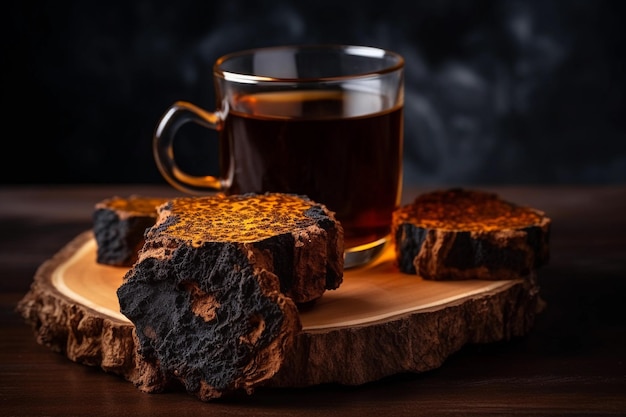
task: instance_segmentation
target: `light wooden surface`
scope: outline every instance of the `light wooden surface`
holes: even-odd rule
[[[393,248],[389,248],[374,264],[347,271],[344,283],[337,290],[329,291],[316,303],[300,312],[299,319],[303,326],[281,364],[278,372],[262,385],[278,387],[301,387],[332,383],[355,385],[368,383],[400,373],[429,371],[442,365],[448,357],[466,345],[510,340],[528,333],[542,304],[534,273],[526,279],[503,281],[480,281],[476,280],[437,282],[423,280],[414,275],[399,273],[395,263]],[[92,230],[88,230],[75,237],[38,269],[31,289],[18,304],[18,310],[32,327],[38,342],[80,364],[99,367],[104,371],[122,376],[144,391],[151,392],[155,389],[151,382],[158,374],[158,369],[138,355],[132,323],[119,313],[116,292],[127,269],[96,264],[96,246]]]
[[[381,256],[372,265],[345,271],[344,281],[337,290],[327,291],[314,307],[301,313],[301,320],[304,331],[366,325],[410,313],[433,310],[474,297],[504,290],[512,286],[514,281],[496,281],[474,280],[445,282],[423,280],[419,276],[400,273],[394,265],[393,247],[389,246]],[[81,304],[119,320],[128,322],[127,318],[120,313],[116,290],[121,284],[127,268],[109,266],[96,263],[96,244],[94,239],[90,239],[77,250],[75,254],[57,268],[52,276],[53,283],[61,293]]]

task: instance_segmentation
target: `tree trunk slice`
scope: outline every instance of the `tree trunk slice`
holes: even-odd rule
[[[329,383],[358,385],[403,372],[419,373],[437,368],[451,355],[466,345],[508,340],[529,333],[542,304],[534,272],[524,279],[500,281],[480,280],[446,281],[428,281],[416,276],[399,272],[395,264],[394,251],[391,246],[375,263],[365,267],[346,271],[340,289],[326,292],[310,309],[301,312],[302,332],[297,336],[294,349],[286,359],[278,373],[267,382],[269,386],[298,387]],[[154,370],[145,364],[137,354],[137,341],[132,323],[120,313],[116,292],[128,268],[96,264],[96,245],[92,231],[86,231],[75,238],[38,269],[30,290],[18,304],[17,309],[34,330],[37,342],[65,355],[71,360],[85,365],[98,366],[105,371],[118,374],[148,393]]]

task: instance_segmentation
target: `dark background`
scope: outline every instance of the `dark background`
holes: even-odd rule
[[[626,2],[589,0],[537,1],[325,1],[192,0],[74,1],[9,2],[3,5],[2,96],[4,101],[1,176],[2,183],[164,183],[152,159],[151,140],[158,119],[169,105],[180,98],[213,110],[212,63],[222,54],[245,48],[283,44],[332,42],[367,45],[393,49],[406,57],[405,144],[405,182],[413,184],[467,184],[626,183],[626,32],[624,28]],[[199,146],[213,132],[188,131],[188,147]]]

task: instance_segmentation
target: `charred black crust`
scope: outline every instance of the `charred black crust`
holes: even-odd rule
[[[410,224],[405,223],[400,225],[395,231],[396,251],[396,257],[399,270],[402,272],[410,274],[415,274],[416,270],[413,262],[420,250],[426,237],[427,230],[422,228],[416,227]]]
[[[155,223],[156,216],[135,216],[122,220],[116,212],[106,209],[96,209],[93,214],[93,230],[95,239],[97,243],[97,263],[119,266],[131,266],[137,259],[137,254],[143,243],[145,231]]]
[[[399,270],[404,273],[417,274],[426,279],[441,280],[468,279],[513,279],[526,276],[548,262],[551,221],[540,211],[501,200],[497,194],[459,189],[452,189],[420,195],[413,203],[394,211],[393,235],[396,246],[396,259]]]
[[[207,243],[202,249],[182,246],[174,250],[171,257],[161,260],[146,258],[132,269],[117,293],[122,313],[135,324],[142,354],[147,360],[159,363],[162,371],[169,379],[179,379],[190,393],[199,392],[201,380],[218,390],[227,392],[234,387],[244,368],[256,354],[279,335],[284,314],[273,300],[264,295],[247,260],[237,245]],[[218,305],[215,309],[215,318],[208,321],[194,313],[192,305],[198,293],[214,299]],[[260,313],[263,318],[265,328],[255,345],[240,343],[240,339],[250,333]],[[189,291],[190,287],[197,288],[196,295]]]

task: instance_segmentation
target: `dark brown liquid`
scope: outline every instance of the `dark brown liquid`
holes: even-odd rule
[[[223,130],[226,139],[224,156],[229,155],[233,160],[235,169],[230,193],[261,192],[265,191],[304,194],[335,212],[344,229],[345,246],[349,248],[385,237],[389,232],[392,211],[398,206],[401,181],[403,112],[401,107],[381,111],[381,97],[360,92],[316,91],[267,93],[241,97],[230,112]],[[223,175],[227,176],[228,164],[224,163]]]

